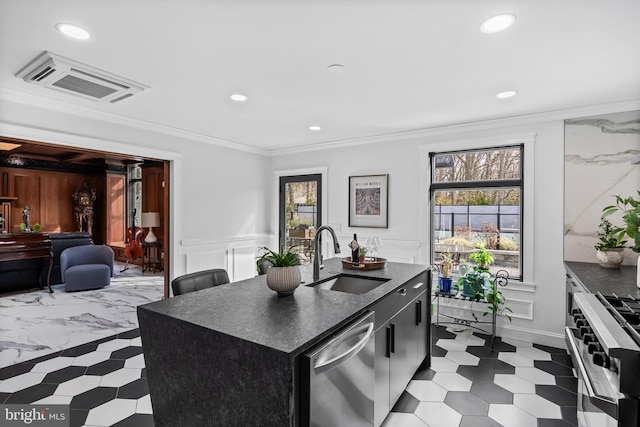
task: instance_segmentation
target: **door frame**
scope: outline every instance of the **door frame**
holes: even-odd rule
[[[320,225],[328,224],[328,215],[327,178],[328,166],[301,169],[279,170],[274,171],[273,187],[273,195],[271,229],[272,229],[271,238],[273,247],[279,247],[278,244],[280,236],[280,217],[279,213],[280,201],[279,187],[280,189],[280,178],[287,176],[296,176],[313,175],[317,174],[321,175],[320,184],[320,190],[321,204],[319,212],[322,222]],[[327,239],[324,239],[323,246],[323,254],[327,254],[328,243],[326,243]]]

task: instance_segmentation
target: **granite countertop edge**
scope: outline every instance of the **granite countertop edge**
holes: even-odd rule
[[[600,267],[598,263],[592,263],[565,261],[565,265],[568,272],[573,276],[591,293],[595,294],[599,292],[605,295],[615,294],[621,297],[632,297],[640,300],[640,290],[636,285],[637,270],[635,266],[623,265],[618,269],[609,269]]]

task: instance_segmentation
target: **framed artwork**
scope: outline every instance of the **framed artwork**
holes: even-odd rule
[[[383,175],[349,176],[349,227],[356,227],[388,228],[388,173]]]

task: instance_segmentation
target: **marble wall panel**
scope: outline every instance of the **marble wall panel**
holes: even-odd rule
[[[630,196],[637,198],[637,192],[640,188],[640,164],[632,164],[631,159],[640,153],[640,111],[631,111],[569,120],[565,120],[565,180],[564,233],[564,259],[568,261],[587,262],[597,262],[594,246],[597,241],[597,232],[603,207],[616,203],[613,195]],[[626,248],[624,264],[634,265],[639,257]],[[611,222],[620,223],[619,217],[613,216]]]

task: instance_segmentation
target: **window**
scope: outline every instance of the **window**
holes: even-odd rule
[[[501,269],[507,270],[511,278],[522,280],[522,249],[523,145],[450,152],[430,153],[431,171],[431,183],[430,190],[433,248],[432,262],[437,263],[442,252],[451,252],[459,263],[471,263],[468,256],[475,251],[477,245],[484,244],[493,254],[494,262],[490,269],[494,273]]]

